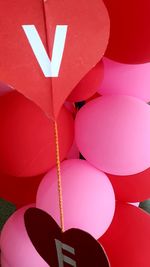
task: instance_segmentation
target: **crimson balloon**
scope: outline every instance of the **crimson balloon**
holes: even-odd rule
[[[150,0],[120,0],[104,0],[109,13],[111,26],[109,43],[107,48],[106,55],[108,58],[124,63],[134,64],[141,63],[150,62],[150,36],[149,32],[150,16]]]
[[[118,200],[126,202],[140,202],[145,200],[146,199],[150,198],[150,168],[149,168],[144,171],[137,174],[125,176],[119,176],[115,175],[107,174],[113,186],[115,193],[117,201]]]
[[[15,91],[1,97],[0,102],[0,122],[1,126],[0,137],[0,170],[5,173],[15,176],[36,176],[49,170],[49,169],[56,164],[55,153],[54,122],[46,117],[43,111],[39,107],[19,93]],[[73,142],[73,138],[74,128],[72,114],[63,107],[60,113],[57,121],[58,125],[60,152],[60,158],[61,160],[65,158]]]
[[[41,181],[44,176],[44,174],[32,177],[15,177],[8,175],[0,173],[0,197],[6,200],[7,201],[12,202],[17,208],[21,208],[22,206],[30,204],[35,202],[37,190]]]
[[[104,66],[102,61],[100,61],[95,67],[90,70],[86,76],[82,79],[71,93],[68,98],[68,101],[75,102],[79,102],[88,99],[94,95],[97,91],[103,79],[104,73]]]
[[[142,210],[132,205],[118,203],[116,208],[116,212],[112,223],[107,232],[100,238],[100,242],[104,248],[109,258],[111,267],[128,267],[126,266],[135,267],[150,267],[150,255],[149,251],[150,243],[150,218],[149,214]]]

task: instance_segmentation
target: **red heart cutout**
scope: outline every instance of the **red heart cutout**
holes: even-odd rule
[[[107,11],[102,0],[89,0],[88,5],[86,0],[75,1],[65,0],[61,1],[51,0],[28,0],[16,1],[8,0],[6,1],[0,1],[1,30],[0,35],[1,40],[0,47],[0,66],[1,80],[10,85],[37,104],[46,112],[49,117],[57,116],[64,101],[73,89],[89,70],[93,68],[102,57],[105,51],[108,42],[109,34],[109,19]],[[45,77],[29,43],[28,39],[23,29],[23,25],[34,25],[49,57],[51,60],[55,31],[57,25],[68,25],[62,59],[60,66],[59,74],[57,78],[49,78]]]
[[[30,239],[35,248],[43,259],[52,267],[70,266],[83,267],[83,266],[90,267],[109,267],[108,260],[102,248],[96,240],[92,236],[85,232],[78,229],[70,229],[63,233],[62,233],[60,228],[51,216],[45,212],[39,209],[35,208],[29,208],[25,213],[24,217],[26,229]]]

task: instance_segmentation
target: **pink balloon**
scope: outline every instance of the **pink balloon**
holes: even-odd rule
[[[36,267],[48,267],[48,265],[42,258],[38,253],[32,244],[27,234],[24,222],[24,214],[26,210],[30,207],[32,207],[35,205],[29,205],[18,210],[10,217],[4,226],[1,235],[1,249],[3,257],[7,260],[7,262],[8,266],[9,267],[31,267],[29,266]],[[3,266],[6,267],[7,265]]]
[[[96,238],[104,233],[110,225],[113,218],[115,207],[115,198],[113,189],[111,184],[109,180],[106,175],[92,166],[84,160],[73,159],[75,160],[68,160],[64,161],[61,165],[62,182],[63,196],[64,220],[65,226],[65,230],[72,228],[78,228],[88,232]],[[59,206],[58,198],[57,177],[56,170],[54,167],[45,177],[41,183],[38,190],[37,197],[37,207],[43,209],[48,213],[55,219],[58,224],[60,224]]]
[[[147,102],[150,101],[150,63],[140,64],[135,64],[137,65],[131,64],[132,65],[126,64],[122,64],[114,61],[107,58],[103,58],[104,68],[104,77],[102,82],[99,87],[98,92],[102,95],[114,94],[125,95],[134,96],[138,98],[142,99]]]
[[[103,96],[91,101],[82,108],[77,114],[75,126],[76,138],[76,142],[82,155],[92,164],[99,169],[105,172],[118,175],[129,175],[137,173],[147,169],[150,165],[150,106],[144,102],[136,98],[127,96],[119,96]]]

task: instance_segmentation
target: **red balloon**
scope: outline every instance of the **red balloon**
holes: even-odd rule
[[[34,176],[45,172],[55,165],[56,160],[55,155],[54,123],[46,117],[43,111],[33,103],[17,92],[12,92],[0,98],[0,123],[1,127],[0,136],[0,168],[2,172],[15,176]],[[74,130],[73,119],[71,113],[63,107],[57,120],[58,124],[60,151],[60,158],[61,160],[65,158],[73,142],[73,134]]]
[[[85,103],[89,103],[88,102],[97,98],[101,96],[99,93],[95,93],[93,96],[88,99],[87,99]]]
[[[148,0],[108,0],[104,0],[110,16],[110,21],[111,25],[110,36],[108,47],[106,52],[106,56],[114,60],[124,63],[133,63],[131,64],[150,62],[150,36],[149,32],[150,18],[150,1]]]
[[[108,174],[107,174],[113,186],[117,200],[127,202],[140,202],[150,198],[150,168],[148,168],[148,169],[140,173],[134,175],[126,176],[119,176]]]
[[[0,173],[0,198],[2,198],[13,203],[17,208],[21,208],[22,206],[27,205],[31,203],[35,203],[37,190],[39,185],[41,181],[44,176],[44,174],[34,177],[14,177],[4,174]]]
[[[99,239],[100,243],[104,248],[108,256],[110,263],[111,267],[150,267],[150,255],[149,251],[150,245],[150,215],[142,210],[131,205],[123,204],[118,203],[116,207],[116,211],[114,219],[111,225],[105,234]]]
[[[104,65],[102,61],[101,61],[91,70],[88,73],[78,84],[68,97],[68,101],[75,102],[79,102],[87,99],[93,96],[97,91],[100,85],[104,75]]]
[[[0,46],[0,66],[1,80],[10,85],[40,106],[46,112],[49,117],[57,116],[61,107],[65,100],[73,89],[78,83],[88,72],[103,56],[108,43],[110,24],[107,10],[102,0],[89,0],[87,5],[85,0],[75,1],[66,0],[60,1],[53,0],[49,1],[39,0],[26,0],[16,1],[9,0],[0,2],[1,31],[0,34],[1,39]],[[42,41],[50,60],[55,59],[54,63],[55,67],[61,60],[58,72],[50,78],[51,74],[43,72],[32,50],[27,37],[23,29],[22,25],[34,25]],[[55,33],[57,26],[65,25],[68,27],[64,44],[64,49],[62,49],[63,40],[57,34],[57,45],[54,46]],[[57,57],[61,49],[63,50],[62,59]],[[45,68],[54,70],[54,68],[45,63]],[[37,48],[38,44],[37,39],[33,38],[35,42],[33,46]],[[37,53],[43,55],[42,51],[41,46]],[[46,58],[42,58],[42,62],[46,62]],[[31,31],[32,37],[36,37]],[[58,46],[59,51],[55,51]]]

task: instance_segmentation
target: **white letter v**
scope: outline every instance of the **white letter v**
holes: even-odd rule
[[[36,58],[46,78],[47,77],[58,77],[61,63],[63,55],[66,37],[67,31],[67,25],[57,25],[56,28],[52,53],[52,57],[51,61],[46,51],[39,35],[34,25],[22,25],[24,31],[30,44]]]

